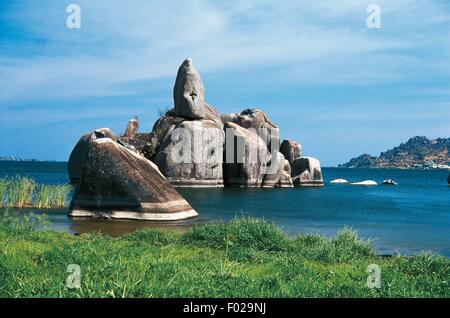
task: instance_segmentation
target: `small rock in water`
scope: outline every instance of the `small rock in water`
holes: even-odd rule
[[[348,184],[348,181],[347,180],[342,178],[337,178],[339,179],[335,179],[329,182],[332,184]]]
[[[395,180],[389,179],[385,179],[387,180],[383,180],[383,184],[386,185],[398,185],[397,182],[393,181]]]
[[[366,181],[356,182],[351,183],[351,185],[359,185],[370,186],[374,186],[378,184],[375,181],[371,180],[364,180]]]
[[[450,186],[450,173],[447,178],[447,181]]]

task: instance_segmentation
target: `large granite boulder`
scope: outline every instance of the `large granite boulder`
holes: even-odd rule
[[[180,67],[178,73],[174,88],[174,101],[175,107],[164,114],[154,125],[150,137],[153,152],[153,156],[149,157],[174,186],[183,187],[223,187],[223,147],[225,140],[223,125],[219,112],[213,107],[205,102],[205,94],[201,78],[193,66],[191,59],[186,59]]]
[[[206,115],[205,102],[205,90],[200,76],[194,67],[191,58],[187,58],[181,65],[178,70],[177,76],[173,91],[173,96],[175,105],[175,115],[179,117],[194,119],[204,119]]]
[[[164,135],[160,140],[159,149],[154,159],[155,164],[174,186],[183,187],[223,187],[223,172],[222,167],[223,157],[224,133],[222,123],[212,120],[185,120],[178,123],[175,118],[166,128],[162,130],[161,136]]]
[[[166,140],[171,138],[172,131],[184,121],[189,120],[188,118],[178,116],[177,117],[175,107],[167,112],[157,120],[153,126],[153,128],[149,138],[154,146],[155,150],[155,156],[158,151],[161,145]],[[205,120],[213,121],[217,127],[223,128],[223,126],[219,112],[212,106],[206,103],[205,104]]]
[[[255,131],[251,129],[246,129],[232,122],[226,122],[225,125],[227,143],[226,141],[225,162],[223,167],[224,171],[224,182],[226,186],[237,187],[261,187],[263,182],[267,166],[271,158],[270,154],[265,143]]]
[[[293,186],[293,181],[291,175],[291,167],[289,161],[285,159],[284,161],[284,165],[283,172],[280,177],[277,187],[286,188],[294,187]]]
[[[243,112],[237,113],[223,114],[221,117],[224,123],[228,122],[232,122],[244,128],[252,128],[256,129],[263,128],[278,128],[268,117],[265,113],[258,109],[253,108],[249,108],[242,111]]]
[[[68,162],[68,172],[71,183],[75,184],[79,182],[81,176],[82,168],[88,152],[90,144],[95,140],[105,138],[109,138],[116,141],[116,138],[109,128],[101,128],[94,131],[89,132],[82,136],[77,143],[71,153]]]
[[[294,160],[291,164],[291,173],[294,185],[301,186],[323,186],[323,180],[320,163],[317,159],[310,157],[301,157]]]
[[[271,121],[265,113],[258,109],[255,109],[246,109],[239,113],[235,113],[225,114],[221,116],[223,123],[231,122],[236,124],[242,127],[247,129],[252,128],[256,130],[261,138],[262,138],[269,148],[272,146],[274,150],[278,150],[280,142],[279,139],[279,130],[277,126]]]
[[[264,178],[262,184],[262,188],[286,187],[292,187],[292,181],[290,176],[286,172],[286,164],[285,166],[286,161],[283,155],[280,152],[276,151],[271,155],[271,159],[268,164],[266,173],[264,174]]]
[[[197,214],[189,204],[170,184],[151,161],[114,141],[108,138],[94,140],[90,143],[87,155],[84,162],[81,179],[71,202],[69,215],[80,217],[98,217],[155,220],[178,220],[196,216]]]
[[[290,163],[294,162],[294,160],[301,157],[301,144],[293,140],[289,140],[285,139],[281,144],[280,149],[280,151],[289,162]]]

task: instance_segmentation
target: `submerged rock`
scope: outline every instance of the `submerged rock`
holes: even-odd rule
[[[332,184],[347,184],[349,183],[346,179],[340,178],[336,178],[338,179],[335,179],[329,182]]]
[[[196,216],[197,214],[185,199],[175,190],[152,162],[108,138],[94,140],[90,144],[89,149],[83,166],[81,179],[70,206],[69,216],[120,218],[150,220],[177,220]]]
[[[395,180],[389,179],[385,179],[387,180],[383,180],[382,184],[385,185],[398,185],[397,182],[393,181]]]
[[[450,173],[447,178],[447,181],[450,186]]]
[[[94,131],[89,132],[82,136],[77,143],[71,153],[68,162],[68,172],[71,183],[75,184],[79,182],[81,176],[83,165],[87,155],[91,142],[92,142],[98,139],[107,138],[114,140],[116,140],[116,138],[109,128],[101,128]]]
[[[206,115],[205,102],[205,90],[200,76],[194,67],[191,58],[187,58],[181,65],[178,70],[177,76],[173,91],[173,95],[175,106],[175,116],[191,119],[204,119]]]
[[[364,181],[350,183],[351,185],[355,185],[372,186],[376,186],[377,184],[378,183],[372,180],[364,180]]]
[[[320,163],[317,159],[310,157],[301,157],[294,160],[291,165],[292,172],[291,173],[293,180],[294,185],[303,186],[323,186],[323,180]]]

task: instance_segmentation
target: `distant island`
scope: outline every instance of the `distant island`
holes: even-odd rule
[[[5,161],[22,162],[34,162],[39,160],[33,159],[27,159],[17,158],[13,156],[9,156],[5,157],[0,157],[0,161]]]
[[[382,153],[377,157],[366,154],[353,158],[348,162],[338,166],[344,168],[392,168],[415,169],[450,169],[450,138],[440,138],[431,140],[422,136],[416,136],[394,148]]]
[[[59,162],[56,160],[45,160],[31,159],[27,159],[19,158],[12,156],[6,156],[4,157],[0,156],[0,162]]]

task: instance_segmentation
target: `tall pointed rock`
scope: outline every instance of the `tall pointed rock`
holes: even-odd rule
[[[194,67],[191,58],[187,58],[181,65],[178,70],[177,76],[173,92],[175,111],[176,116],[191,119],[203,119],[206,117],[205,96],[205,90],[200,76]]]

